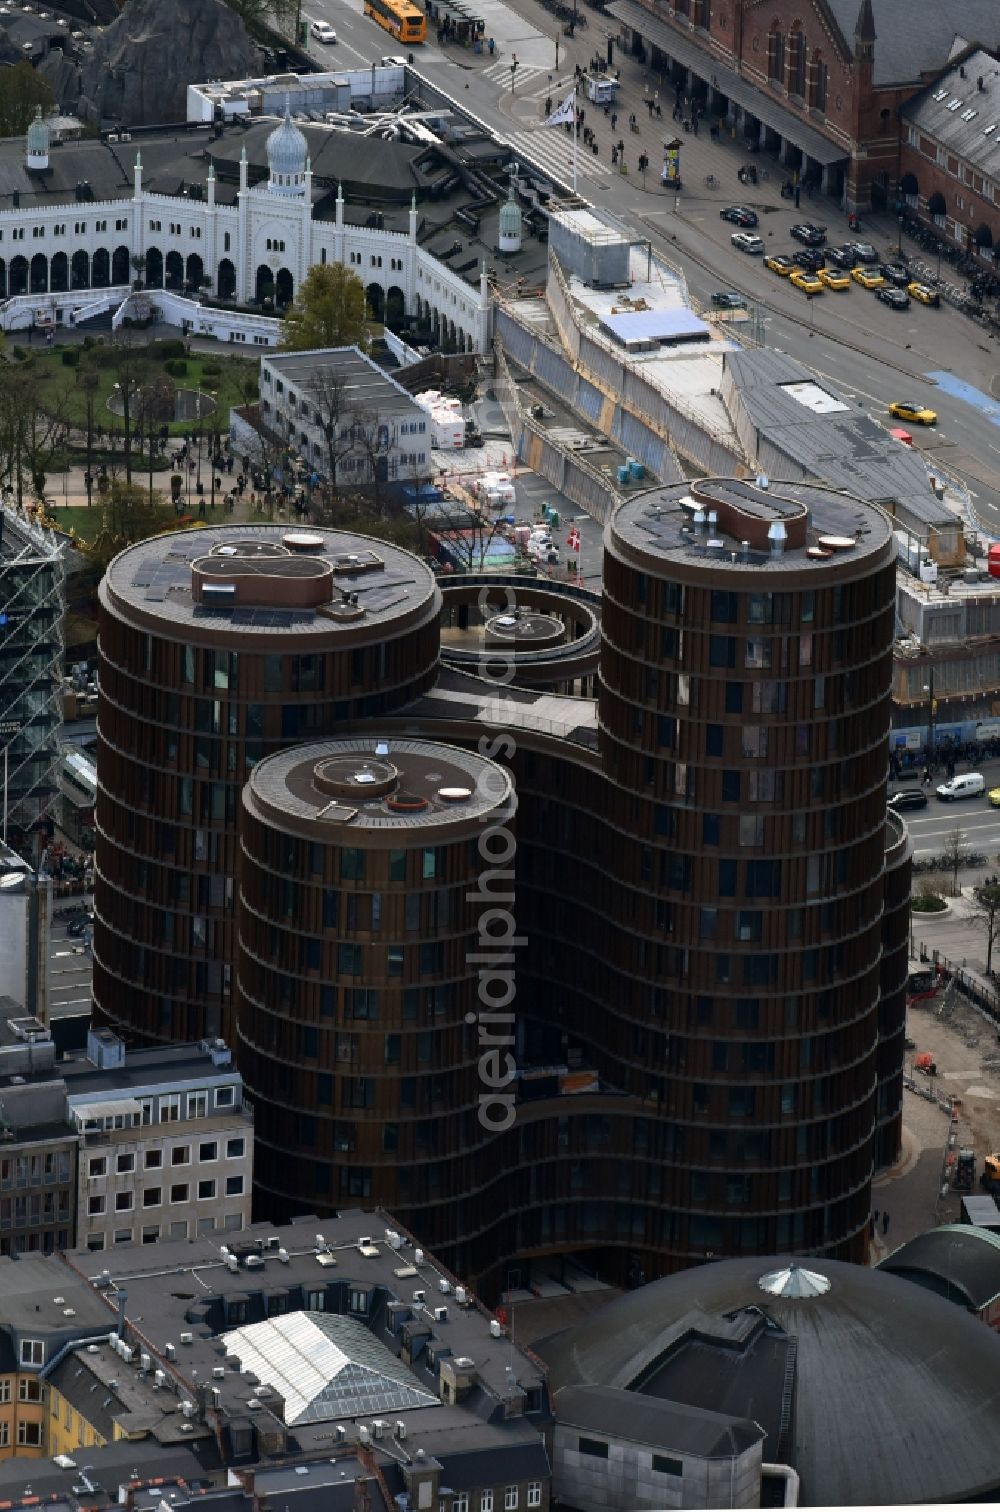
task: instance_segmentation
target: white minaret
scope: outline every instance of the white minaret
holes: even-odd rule
[[[134,195],[137,200],[142,194],[142,171],[141,154],[137,151],[134,166]]]
[[[418,221],[415,191],[411,196],[411,204],[409,212],[409,241],[415,245],[417,236],[417,219]]]
[[[244,144],[241,150],[239,169],[240,171],[240,193],[245,193],[248,187],[248,161],[246,148]]]
[[[215,210],[216,183],[214,165],[210,165],[207,178],[207,202],[210,210]]]
[[[342,184],[338,182],[338,186],[335,209],[335,223],[338,231],[342,231],[344,226],[344,200]]]

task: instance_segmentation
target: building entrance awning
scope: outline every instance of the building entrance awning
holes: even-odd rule
[[[693,42],[678,33],[636,0],[614,0],[607,8],[609,13],[654,45],[657,49],[696,74],[764,124],[777,132],[822,166],[846,161],[850,155],[848,149],[830,140],[801,120],[788,108],[762,94],[751,82],[707,55]]]

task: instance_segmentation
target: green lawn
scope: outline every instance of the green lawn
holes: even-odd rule
[[[217,403],[216,415],[202,419],[202,433],[227,430],[230,406],[242,403],[246,383],[256,379],[257,363],[228,354],[216,356],[202,353],[186,358],[187,372],[181,376],[166,373],[155,347],[151,347],[151,358],[146,372],[156,380],[165,379],[175,387],[210,393]],[[65,405],[65,415],[76,428],[86,424],[86,400],[78,378],[85,365],[89,366],[87,353],[80,348],[80,367],[63,365],[60,347],[42,351],[33,351],[23,364],[42,382],[46,411],[55,412]],[[121,376],[114,366],[98,365],[101,348],[94,347],[94,367],[98,380],[94,423],[103,431],[122,430],[122,418],[112,413],[106,404]],[[170,434],[181,435],[193,429],[193,421],[169,422]],[[204,374],[205,366],[218,369],[217,373]]]

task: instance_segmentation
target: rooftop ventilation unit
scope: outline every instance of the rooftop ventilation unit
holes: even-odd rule
[[[424,1262],[424,1252],[421,1248],[417,1248],[414,1253],[414,1263],[418,1266]]]
[[[190,1332],[180,1332],[179,1339],[181,1345],[190,1346],[193,1342],[193,1334]]]
[[[445,1295],[449,1294],[451,1290],[451,1286],[447,1279],[441,1278],[438,1284],[439,1292]]]
[[[497,1338],[501,1337],[502,1333],[502,1327],[499,1321],[495,1318],[490,1320],[490,1332],[492,1337]]]
[[[446,1306],[442,1306],[434,1309],[433,1315],[436,1322],[441,1323],[446,1322],[448,1318],[448,1310]]]

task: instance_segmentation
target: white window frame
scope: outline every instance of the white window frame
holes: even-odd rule
[[[20,1365],[32,1367],[42,1367],[45,1362],[45,1345],[43,1340],[28,1338],[21,1338],[19,1352]]]
[[[187,1094],[186,1105],[186,1116],[188,1120],[207,1118],[209,1100],[207,1090],[201,1089]]]
[[[519,1504],[519,1488],[516,1484],[505,1488],[504,1499],[504,1512],[515,1512]]]
[[[541,1482],[530,1482],[527,1487],[527,1494],[526,1503],[528,1508],[533,1508],[540,1507],[542,1503],[542,1486]]]
[[[493,1512],[494,1502],[494,1494],[492,1489],[487,1489],[480,1492],[480,1512]]]

